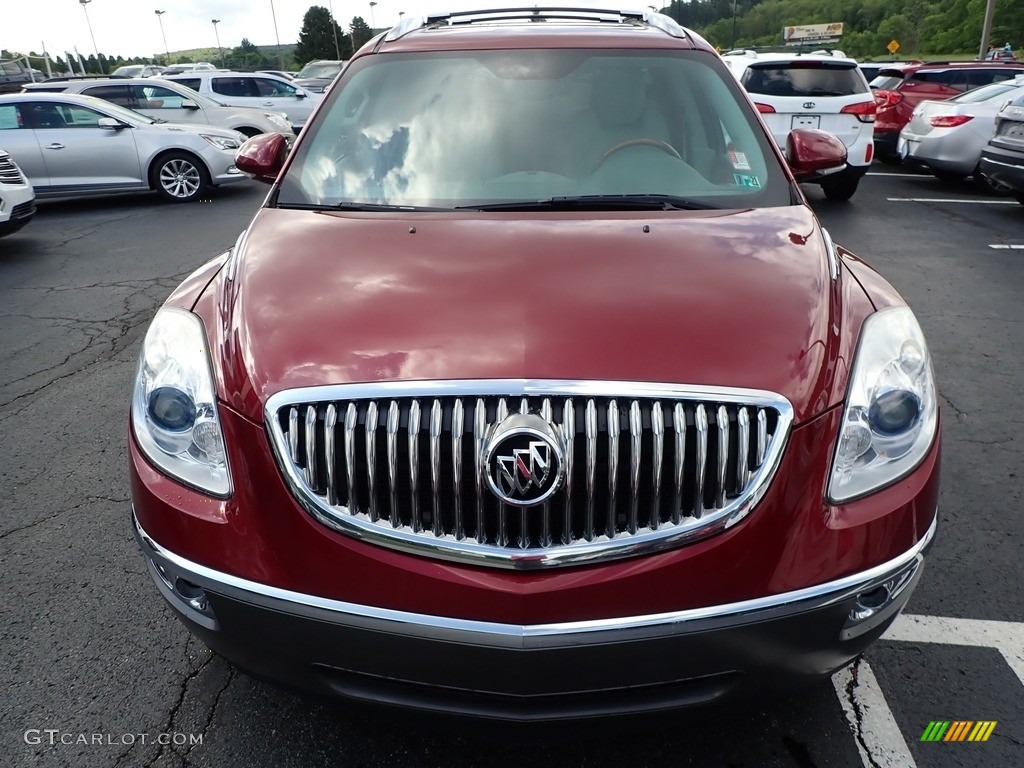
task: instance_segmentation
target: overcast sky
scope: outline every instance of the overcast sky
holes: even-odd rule
[[[236,47],[244,36],[257,45],[272,45],[279,39],[282,44],[296,42],[305,13],[311,5],[331,6],[339,25],[346,30],[354,16],[360,16],[380,29],[397,23],[399,12],[422,14],[440,9],[528,6],[534,3],[485,0],[378,0],[373,8],[364,0],[224,0],[91,0],[86,8],[97,48],[105,55],[138,56],[150,57],[165,51],[159,23],[161,22],[169,51],[208,47],[215,49],[217,44],[212,19],[220,19],[216,29],[224,48]],[[51,55],[57,56],[76,47],[84,57],[95,52],[83,7],[78,0],[0,0],[0,48],[26,53],[30,51],[42,52],[44,42]],[[568,5],[594,5],[593,0],[576,0]],[[154,12],[158,9],[166,12],[159,18]],[[628,3],[640,7],[644,4]]]

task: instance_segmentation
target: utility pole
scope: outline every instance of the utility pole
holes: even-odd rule
[[[222,68],[226,68],[225,60],[222,48],[219,39],[218,25],[220,21],[218,18],[211,20],[214,27],[218,50],[221,61]]]
[[[92,29],[86,5],[93,1],[91,0],[79,0],[79,2],[83,8],[87,22],[87,24],[94,47],[98,66],[101,74],[105,74],[99,52]]]
[[[984,60],[990,43],[991,29],[994,15],[995,5],[995,0],[987,0],[983,23],[983,27],[979,50],[979,60]]]
[[[163,10],[154,10],[155,13],[158,19],[160,26],[161,34],[165,47],[166,58],[165,65],[171,65],[169,50],[164,32],[164,29],[162,25],[162,15],[167,12]]]
[[[328,0],[328,2],[331,19],[332,32],[336,49],[336,56],[337,60],[341,60],[339,39],[337,34],[338,26],[336,23],[333,11],[333,5],[331,0]]]

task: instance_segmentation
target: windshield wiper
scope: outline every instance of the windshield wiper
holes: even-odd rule
[[[330,204],[286,203],[280,203],[275,207],[289,209],[319,211],[368,211],[391,212],[426,212],[451,211],[451,208],[362,202],[352,202],[344,201]]]
[[[482,203],[457,207],[461,210],[496,211],[526,211],[539,210],[562,211],[585,210],[639,210],[662,211],[695,210],[712,210],[718,208],[715,205],[679,196],[658,194],[606,194],[600,195],[560,196],[537,200],[525,200],[495,203]]]

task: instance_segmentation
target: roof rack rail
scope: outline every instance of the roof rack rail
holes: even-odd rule
[[[631,9],[614,9],[584,8],[572,6],[538,6],[532,7],[488,8],[478,10],[456,11],[405,18],[385,35],[383,42],[391,42],[421,28],[448,26],[486,22],[516,20],[544,21],[554,19],[596,21],[594,22],[645,24],[676,38],[690,39],[690,33],[673,19],[661,13]]]
[[[109,75],[87,74],[86,75],[56,76],[50,77],[43,80],[36,80],[35,83],[46,82],[59,82],[81,80],[93,80],[112,79],[114,80],[131,79],[123,75]]]

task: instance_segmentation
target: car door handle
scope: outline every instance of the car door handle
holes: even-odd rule
[[[270,101],[265,101],[264,103],[263,101],[263,106],[274,106],[274,102]]]
[[[46,146],[47,149],[52,149],[57,150],[64,149],[65,145],[55,142]]]

